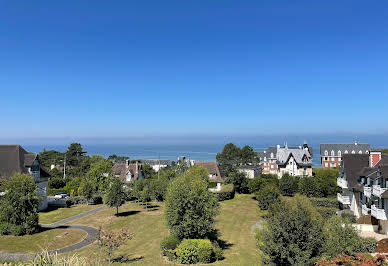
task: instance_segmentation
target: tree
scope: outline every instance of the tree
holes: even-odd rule
[[[320,194],[325,197],[329,196],[333,196],[337,194],[341,190],[337,185],[337,179],[339,170],[334,168],[335,169],[331,169],[315,168],[317,169],[313,169],[313,172],[317,181],[318,186],[320,190]]]
[[[50,178],[49,183],[48,181],[49,188],[57,189],[62,188],[66,185],[64,179],[59,177],[52,177],[54,178]]]
[[[120,206],[125,203],[126,197],[125,191],[124,190],[122,181],[118,178],[114,177],[115,178],[112,178],[104,197],[105,204],[109,206],[110,207],[115,207],[116,209],[116,215],[118,215],[118,210]]]
[[[99,161],[91,166],[89,171],[86,174],[86,179],[92,182],[94,191],[103,191],[107,188],[109,178],[113,176],[113,169],[112,162],[109,160],[105,159]]]
[[[280,193],[284,196],[294,196],[298,191],[298,187],[299,177],[295,176],[291,176],[287,173],[283,175],[279,182],[279,187]]]
[[[58,151],[52,150],[44,150],[38,154],[40,162],[45,168],[50,169],[51,165],[62,165],[63,163],[64,157],[64,153]]]
[[[233,184],[236,192],[241,193],[247,193],[249,192],[248,185],[248,180],[245,174],[246,173],[236,172],[238,171],[234,171],[230,173],[225,182],[228,184]]]
[[[304,177],[299,180],[299,182],[298,189],[299,193],[308,197],[321,197],[322,195],[320,187],[318,181],[315,177]]]
[[[187,176],[191,176],[194,178],[199,178],[203,180],[207,185],[209,181],[209,173],[207,169],[201,166],[195,166],[188,169],[188,171],[186,173]]]
[[[264,230],[262,250],[265,256],[265,264],[284,265],[313,265],[316,260],[321,254],[323,240],[322,231],[323,222],[322,218],[318,213],[309,200],[305,197],[298,195],[290,199],[274,204],[269,208],[267,228]]]
[[[253,179],[249,179],[248,184],[248,189],[250,193],[254,193],[258,191],[264,187],[267,183],[266,180],[260,177],[254,177]]]
[[[0,234],[6,234],[21,235],[35,233],[38,229],[38,215],[37,211],[39,204],[39,199],[37,196],[37,188],[32,177],[25,174],[16,174],[2,185],[3,188],[6,192],[4,196],[0,199]]]
[[[65,153],[66,157],[66,171],[67,175],[74,176],[72,177],[82,176],[87,172],[90,166],[90,160],[88,156],[83,156],[87,153],[83,150],[81,143],[71,143]]]
[[[130,157],[126,156],[119,156],[115,154],[111,155],[107,158],[110,160],[114,163],[118,163],[125,162],[125,161],[130,159]]]
[[[280,192],[278,188],[273,184],[267,184],[264,188],[260,189],[255,195],[256,199],[261,210],[267,210],[271,205],[280,201]]]
[[[113,262],[112,261],[113,252],[116,250],[123,244],[127,241],[133,238],[133,235],[126,230],[125,229],[121,229],[121,230],[117,232],[109,231],[103,231],[100,227],[99,229],[99,233],[98,238],[97,245],[102,251],[106,253],[108,260],[109,263]]]
[[[89,180],[84,180],[81,182],[80,189],[81,195],[85,198],[88,203],[89,204],[93,198],[93,196],[95,192],[94,188],[94,184]]]
[[[202,176],[191,174],[182,174],[171,182],[167,190],[165,214],[168,226],[172,234],[176,235],[179,239],[187,238],[192,239],[204,237],[213,231],[214,221],[214,217],[219,213],[219,205],[218,200],[215,194],[208,191],[208,185],[204,181]]]
[[[156,175],[156,171],[152,168],[152,166],[145,164],[142,166],[144,177],[145,179],[149,179]]]
[[[256,164],[259,163],[259,158],[257,152],[254,152],[254,151],[250,146],[246,145],[241,150],[241,163],[244,165],[252,164]]]
[[[241,151],[239,147],[238,147],[232,143],[227,143],[224,147],[221,153],[218,153],[216,156],[217,163],[219,164],[220,170],[224,176],[228,176],[231,171],[237,166],[241,164]]]

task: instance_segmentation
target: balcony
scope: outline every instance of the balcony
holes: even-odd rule
[[[365,197],[371,198],[372,192],[372,187],[368,187],[364,186],[364,193]]]
[[[371,209],[366,206],[368,205],[364,204],[362,206],[362,215],[367,215],[371,214]]]
[[[339,202],[345,205],[350,205],[350,197],[348,196],[343,196],[342,194],[338,193],[337,194],[337,198]]]
[[[381,196],[388,188],[381,188],[380,185],[373,185],[372,195],[373,194],[375,196],[380,198]]]
[[[376,205],[372,205],[371,208],[371,215],[377,219],[382,220],[387,220],[387,214],[385,210],[383,209],[378,208]]]
[[[342,178],[337,178],[337,185],[342,188],[346,189],[348,188],[348,184],[347,180],[346,180]]]

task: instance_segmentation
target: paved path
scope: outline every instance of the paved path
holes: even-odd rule
[[[41,227],[50,229],[61,228],[79,229],[85,231],[87,234],[86,238],[79,242],[70,246],[69,246],[55,250],[49,251],[51,253],[63,253],[73,251],[79,249],[88,245],[92,243],[97,239],[98,235],[98,231],[96,228],[87,226],[77,225],[64,225],[67,223],[72,221],[83,217],[97,212],[106,208],[108,206],[103,206],[77,215],[76,215],[54,223],[50,224],[41,224]],[[5,260],[23,260],[33,258],[36,254],[18,253],[10,253],[0,252],[0,259]]]

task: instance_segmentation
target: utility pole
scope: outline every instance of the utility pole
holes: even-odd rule
[[[160,153],[158,153],[158,165],[159,163],[158,172],[158,181],[160,178]]]
[[[65,152],[64,159],[64,175],[63,177],[65,180],[66,176],[66,154]]]

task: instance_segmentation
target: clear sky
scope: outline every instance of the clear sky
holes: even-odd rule
[[[229,134],[233,135],[278,134],[335,134],[350,132],[361,134],[388,134],[388,1],[337,1],[242,1],[215,0],[193,1],[125,1],[10,1],[0,0],[0,90],[1,114],[0,138],[47,137],[115,137],[202,134],[206,135]]]

